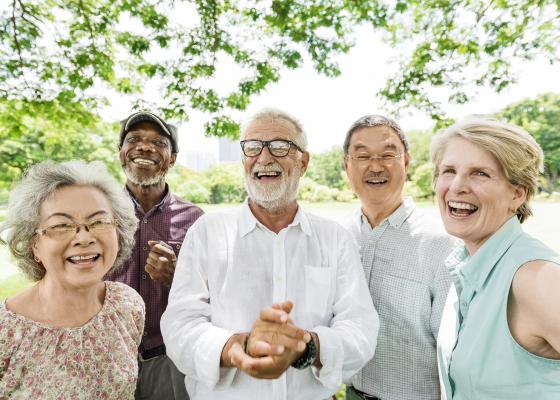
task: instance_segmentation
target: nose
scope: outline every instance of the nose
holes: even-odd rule
[[[155,145],[151,142],[147,140],[143,140],[145,141],[141,141],[137,144],[136,149],[142,151],[150,151],[155,152]]]
[[[260,164],[268,164],[274,161],[274,157],[270,152],[268,146],[264,146],[261,152],[257,158],[257,162]]]
[[[469,191],[468,186],[468,180],[460,174],[455,174],[452,179],[449,185],[449,190],[453,193],[465,193]]]
[[[369,160],[368,165],[368,171],[376,172],[380,172],[384,171],[385,167],[381,160],[376,158],[373,158]]]
[[[83,245],[87,245],[92,243],[95,242],[95,237],[91,233],[88,228],[85,224],[81,224],[83,225],[78,225],[76,228],[76,232],[74,236],[73,240],[75,244]]]

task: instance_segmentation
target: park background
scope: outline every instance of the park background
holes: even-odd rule
[[[341,144],[346,130],[361,115],[372,113],[388,115],[400,122],[409,136],[412,158],[404,193],[415,198],[422,210],[437,216],[431,183],[432,166],[428,163],[430,140],[435,133],[457,120],[473,115],[490,117],[518,124],[531,133],[545,151],[545,165],[532,216],[523,227],[560,252],[560,194],[558,190],[560,167],[560,2],[553,0],[416,0],[412,1],[354,0],[193,0],[189,1],[159,0],[17,0],[0,3],[0,220],[4,218],[10,190],[28,166],[46,159],[63,160],[71,159],[102,160],[119,182],[124,182],[117,157],[118,121],[135,110],[150,108],[179,126],[180,148],[178,162],[167,178],[173,191],[213,212],[238,205],[245,197],[238,145],[239,122],[262,107],[284,108],[300,119],[308,135],[311,163],[301,183],[299,197],[306,210],[339,220],[359,206],[343,173]],[[18,271],[4,246],[0,246],[0,300],[30,284]],[[237,150],[228,162],[217,162],[221,146]]]

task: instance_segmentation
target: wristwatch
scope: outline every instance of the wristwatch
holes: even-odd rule
[[[316,361],[317,353],[315,344],[312,336],[310,341],[307,343],[306,348],[304,352],[299,359],[296,360],[291,366],[297,369],[304,369],[312,365]]]

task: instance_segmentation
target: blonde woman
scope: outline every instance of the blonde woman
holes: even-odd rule
[[[464,241],[464,245],[454,251],[446,261],[454,282],[447,300],[438,337],[438,361],[444,398],[457,400],[470,399],[528,399],[551,400],[560,398],[560,256],[542,243],[524,232],[521,224],[531,215],[530,200],[536,192],[543,161],[542,150],[531,136],[519,127],[488,120],[469,120],[453,126],[434,138],[431,149],[435,172],[435,189],[443,222],[448,232]]]

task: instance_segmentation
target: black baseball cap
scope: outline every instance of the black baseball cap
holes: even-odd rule
[[[168,123],[152,112],[144,110],[132,114],[120,122],[121,126],[119,146],[122,146],[125,136],[135,124],[142,122],[149,122],[154,124],[160,128],[161,133],[168,137],[171,141],[173,153],[178,153],[177,127]]]

